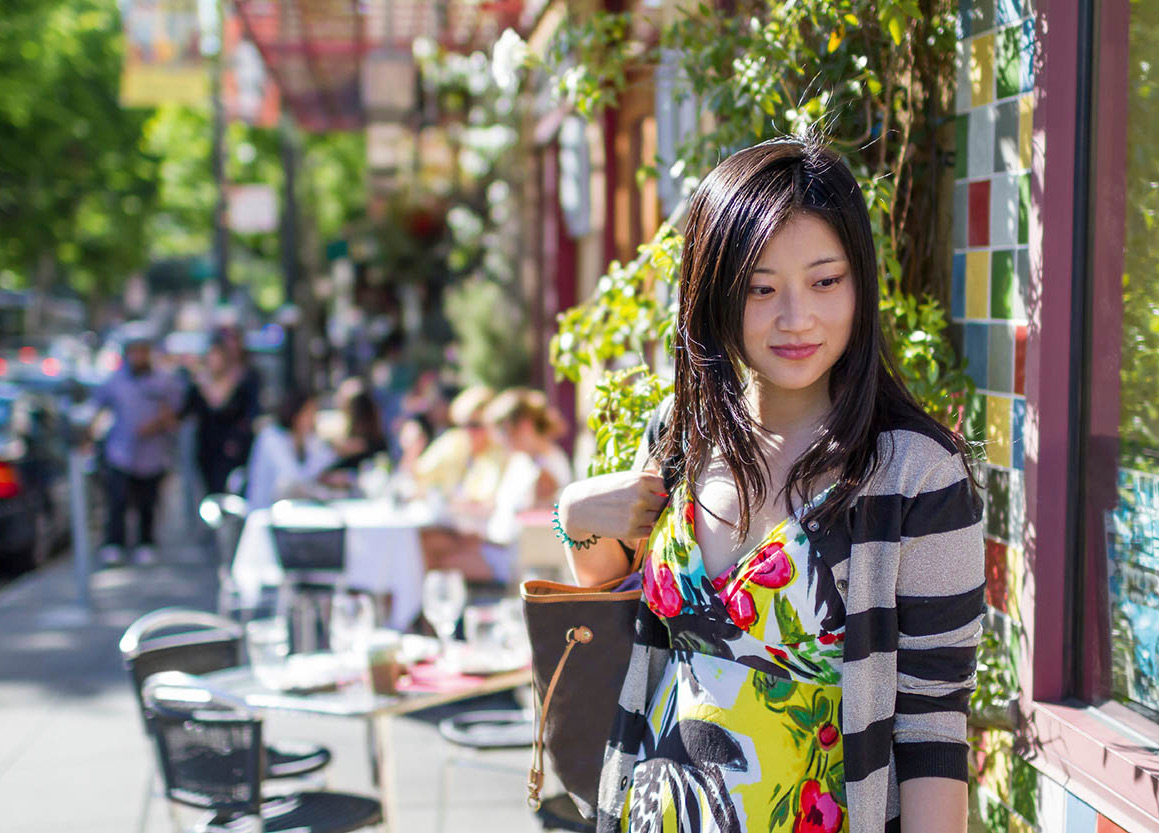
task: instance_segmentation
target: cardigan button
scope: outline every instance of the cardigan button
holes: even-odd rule
[[[810,531],[815,532],[819,530],[820,526],[819,522],[815,520],[808,522],[808,527]]]
[[[848,588],[848,582],[845,580],[838,580],[836,583],[837,588],[841,593],[845,593]]]

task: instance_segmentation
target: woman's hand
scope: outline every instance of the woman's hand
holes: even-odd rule
[[[569,537],[580,542],[594,535],[631,542],[648,536],[667,500],[663,479],[656,472],[642,471],[631,471],[606,474],[575,482],[565,488],[559,499],[559,517],[561,525]]]

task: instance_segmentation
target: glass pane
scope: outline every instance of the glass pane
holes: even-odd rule
[[[1127,130],[1122,156],[1125,175],[1122,181],[1122,305],[1111,312],[1104,312],[1111,306],[1093,297],[1094,328],[1121,327],[1118,376],[1118,448],[1100,446],[1098,432],[1093,431],[1090,446],[1092,467],[1115,456],[1114,497],[1102,508],[1106,546],[1110,637],[1109,678],[1099,687],[1117,699],[1159,714],[1159,132],[1159,4],[1148,0],[1131,0],[1129,7],[1127,90],[1125,95]],[[1100,380],[1099,331],[1095,329],[1091,398],[1110,392],[1114,385]],[[1109,66],[1119,58],[1108,56]]]

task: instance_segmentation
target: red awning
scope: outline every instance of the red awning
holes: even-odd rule
[[[278,86],[284,102],[301,128],[310,131],[358,129],[366,123],[361,97],[361,66],[366,54],[381,47],[409,50],[416,37],[428,37],[454,52],[488,48],[508,26],[518,28],[524,0],[234,0],[249,39],[253,41]]]

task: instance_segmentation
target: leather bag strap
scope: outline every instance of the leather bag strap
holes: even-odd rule
[[[540,793],[543,787],[545,775],[543,762],[544,752],[544,738],[550,706],[558,683],[570,654],[577,644],[589,644],[595,636],[590,626],[580,624],[568,629],[565,636],[566,647],[553,673],[544,695],[539,714],[533,745],[533,756],[527,785],[528,791],[528,804],[534,810],[539,810],[541,803]],[[638,543],[630,568],[630,575],[640,570],[648,542],[646,537]]]

